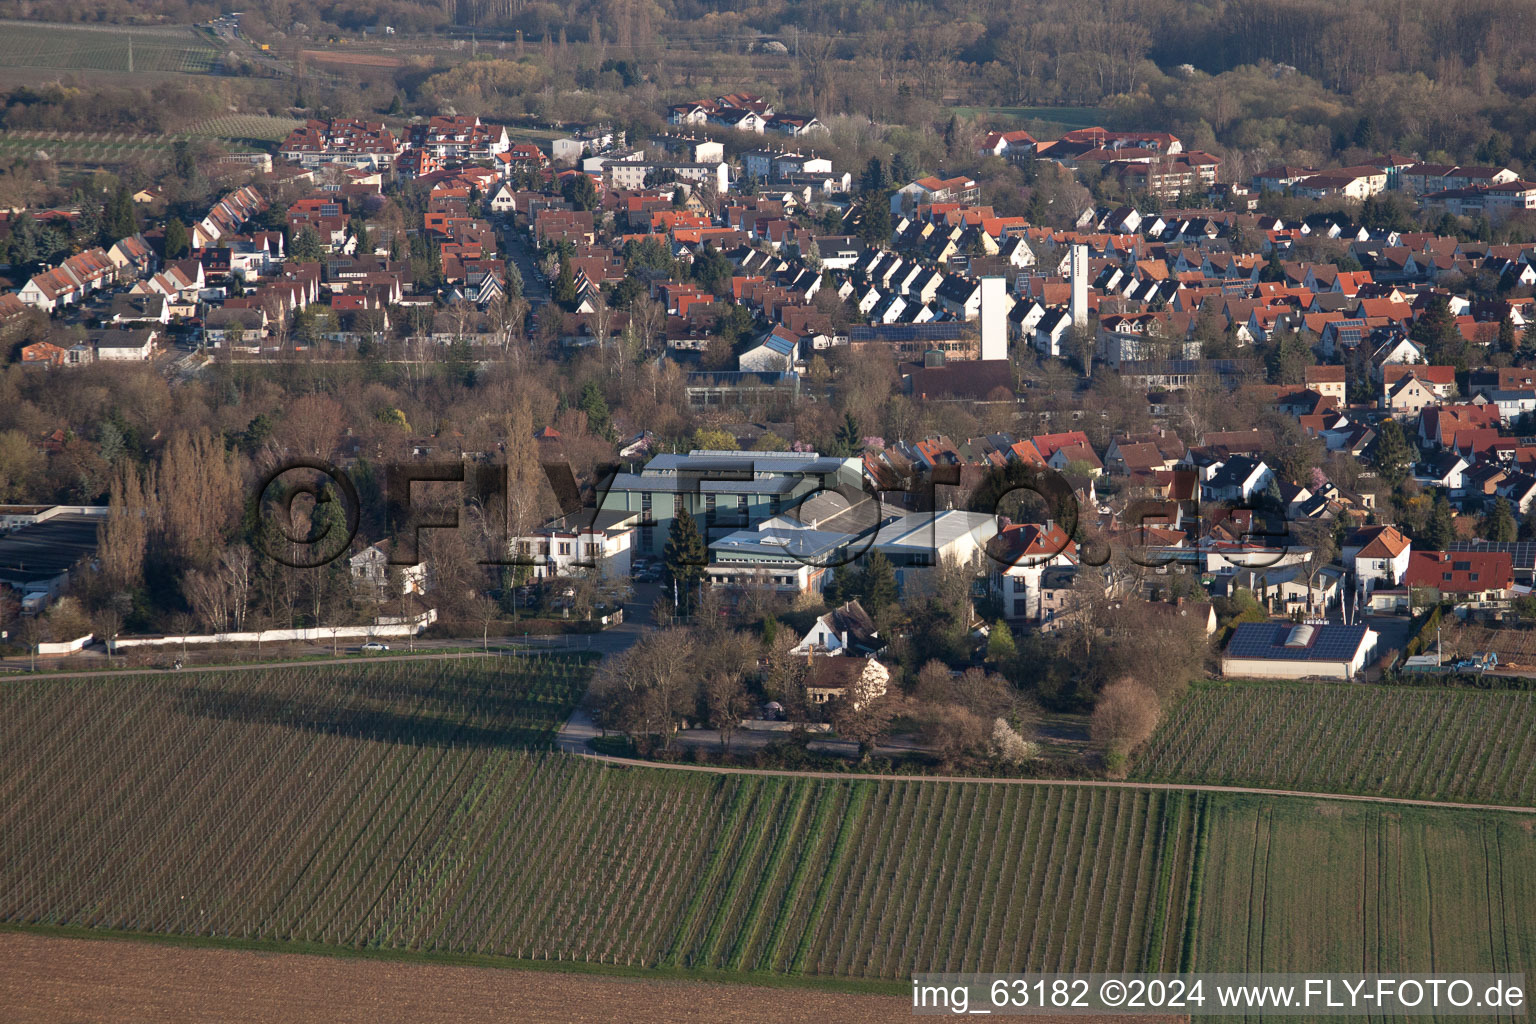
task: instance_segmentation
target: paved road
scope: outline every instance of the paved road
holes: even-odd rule
[[[505,225],[500,232],[503,251],[516,265],[523,279],[523,296],[532,305],[536,307],[550,301],[551,295],[548,283],[539,272],[525,233]]]
[[[1030,786],[1065,786],[1127,789],[1172,792],[1204,792],[1302,798],[1335,801],[1464,810],[1491,811],[1536,815],[1536,807],[1482,804],[1379,796],[1192,784],[1124,782],[1101,780],[1065,780],[1028,778],[915,775],[758,769],[662,762],[585,753],[578,756],[618,766],[683,771],[775,777],[886,781],[964,782]]]

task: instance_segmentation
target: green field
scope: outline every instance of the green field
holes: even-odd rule
[[[960,106],[955,108],[956,112],[968,117],[980,117],[991,122],[1001,119],[1011,119],[1021,122],[1038,122],[1068,130],[1097,126],[1102,124],[1105,118],[1105,110],[1093,107],[1047,106]]]
[[[90,166],[119,164],[139,156],[168,157],[177,141],[201,138],[220,138],[229,152],[255,152],[281,124],[293,125],[299,122],[279,118],[232,116],[205,122],[181,133],[152,135],[123,132],[51,131],[27,129],[8,131],[0,135],[0,152],[30,157],[41,152],[57,163]],[[215,134],[220,128],[234,133],[243,128],[250,129],[255,135]]]
[[[175,141],[169,136],[130,135],[126,133],[58,133],[26,130],[0,134],[0,152],[29,157],[42,153],[57,163],[76,165],[109,165],[123,163],[140,156],[168,157]]]
[[[476,659],[151,677],[146,681],[21,683],[0,692],[0,757],[12,768],[0,794],[0,921],[603,963],[896,979],[923,962],[992,970],[1018,962],[1069,968],[1174,965],[1180,952],[1197,820],[1191,797],[1120,790],[765,778],[617,768],[540,750],[579,690],[586,669],[558,662]]]
[[[1433,966],[1499,964],[1536,951],[1536,849],[1527,820],[1505,815],[1083,786],[794,778],[621,767],[548,751],[553,732],[585,685],[588,663],[555,659],[467,659],[10,683],[0,695],[0,923],[27,926],[161,934],[199,940],[438,955],[896,986],[914,969],[959,971],[1208,969],[1243,962],[1271,969],[1417,964],[1433,942]],[[1258,934],[1237,942],[1258,907]]]
[[[218,117],[201,122],[186,129],[188,136],[237,140],[257,140],[271,142],[281,142],[303,122],[293,118],[258,115],[242,115],[238,114]]]
[[[1327,971],[1334,972],[1523,971],[1536,961],[1536,847],[1529,818],[1469,812],[1281,799],[1229,797],[1212,801],[1208,854],[1203,878],[1196,961],[1204,971]]]
[[[1172,709],[1146,748],[1135,757],[1134,779],[1323,792],[1341,792],[1503,805],[1536,806],[1536,693],[1312,684],[1237,683],[1197,685]]]
[[[7,21],[0,23],[0,67],[91,71],[209,73],[221,55],[211,44],[209,37],[190,27],[139,28],[93,27],[64,24]]]

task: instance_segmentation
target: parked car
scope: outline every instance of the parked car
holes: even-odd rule
[[[377,641],[370,641],[365,643],[361,647],[361,651],[365,653],[372,653],[387,652],[389,649],[388,645]]]

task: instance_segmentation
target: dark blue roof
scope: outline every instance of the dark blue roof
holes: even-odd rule
[[[1366,625],[1330,624],[1303,626],[1288,622],[1241,623],[1234,632],[1225,652],[1226,657],[1294,661],[1350,661],[1364,641],[1368,629]],[[1294,633],[1298,640],[1306,638],[1305,644],[1287,645]],[[1310,638],[1301,631],[1311,629]]]
[[[854,326],[849,329],[850,341],[920,341],[927,340],[944,341],[961,339],[968,329],[966,323],[958,321],[903,325]]]

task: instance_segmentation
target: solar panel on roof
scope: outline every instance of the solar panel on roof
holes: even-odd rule
[[[856,327],[850,328],[850,341],[908,341],[931,340],[954,340],[960,338],[965,328],[965,323],[957,321],[903,325],[885,325]]]
[[[1448,549],[1453,552],[1473,552],[1506,553],[1511,555],[1513,563],[1518,566],[1536,566],[1536,542],[1527,541],[1521,542],[1454,541]]]
[[[1227,657],[1284,660],[1348,661],[1354,657],[1369,627],[1362,625],[1327,624],[1315,627],[1307,646],[1287,647],[1286,643],[1295,627],[1288,623],[1247,623],[1239,626],[1229,642],[1226,652]]]

